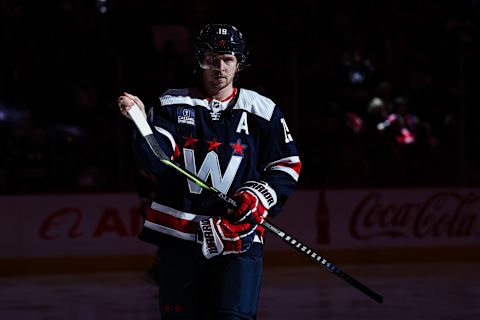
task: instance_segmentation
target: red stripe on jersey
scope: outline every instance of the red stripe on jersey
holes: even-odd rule
[[[172,158],[172,160],[174,160],[180,156],[181,154],[179,149],[177,145],[175,143],[175,148]]]
[[[177,218],[168,214],[153,209],[149,209],[146,219],[151,222],[160,225],[186,233],[196,234],[198,230],[198,222]]]
[[[293,163],[289,162],[291,163],[278,163],[274,165],[277,166],[281,166],[288,167],[292,169],[298,174],[300,174],[300,171],[302,166],[301,162],[297,162]]]

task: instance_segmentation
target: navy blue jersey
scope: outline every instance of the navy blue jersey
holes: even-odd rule
[[[298,153],[284,117],[273,101],[251,90],[237,89],[232,100],[224,102],[208,99],[196,98],[190,95],[189,89],[172,89],[164,93],[160,98],[160,105],[152,107],[149,111],[148,120],[163,150],[177,162],[202,179],[208,182],[221,192],[231,195],[247,181],[263,181],[269,184],[277,194],[278,203],[269,210],[271,216],[278,214],[286,200],[292,193],[298,180],[301,165]],[[166,234],[182,239],[194,241],[200,220],[225,214],[227,208],[218,199],[189,180],[161,163],[154,155],[140,135],[134,131],[134,148],[137,161],[143,171],[159,175],[156,196],[148,213],[141,235],[142,239],[155,244],[160,238],[156,234]]]

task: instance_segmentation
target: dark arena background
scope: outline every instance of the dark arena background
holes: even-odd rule
[[[46,319],[159,319],[156,290],[148,273],[156,250],[136,238],[143,219],[139,213],[145,183],[137,170],[129,139],[132,124],[121,115],[115,101],[124,91],[137,95],[150,107],[166,89],[185,87],[192,73],[192,44],[196,34],[208,23],[232,23],[243,33],[250,51],[247,68],[241,71],[238,85],[264,94],[281,106],[303,163],[298,189],[274,223],[383,296],[381,305],[269,234],[265,248],[264,280],[257,319],[480,319],[480,254],[480,29],[480,1],[329,0],[281,2],[265,1],[54,0],[50,1],[0,0],[0,287],[0,319]]]

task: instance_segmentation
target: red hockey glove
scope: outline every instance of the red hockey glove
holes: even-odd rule
[[[236,194],[232,197],[237,203],[237,207],[232,210],[229,215],[230,220],[241,222],[245,217],[252,216],[257,224],[262,224],[267,216],[270,208],[275,205],[277,201],[277,197],[276,193],[266,182],[248,181],[242,187],[238,189]]]
[[[226,217],[214,217],[200,222],[200,229],[198,241],[202,243],[202,251],[206,258],[210,258],[222,254],[242,253],[249,249],[254,240],[256,227],[260,224],[263,223],[268,214],[268,210],[277,203],[277,197],[275,192],[266,182],[248,181],[237,192],[232,198],[237,202],[237,207],[229,211]]]

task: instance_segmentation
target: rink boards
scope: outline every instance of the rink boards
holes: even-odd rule
[[[299,190],[291,197],[280,215],[270,219],[273,223],[335,262],[400,262],[478,260],[478,250],[480,246],[480,188],[443,189],[399,189]],[[0,225],[0,271],[4,274],[30,272],[54,272],[120,270],[143,268],[151,262],[155,250],[152,246],[138,240],[137,235],[141,227],[142,219],[138,211],[139,200],[136,194],[125,193],[113,194],[53,194],[26,196],[0,196],[0,214],[2,221]],[[272,233],[266,236],[266,264],[295,264],[308,263],[307,259],[280,241]]]

